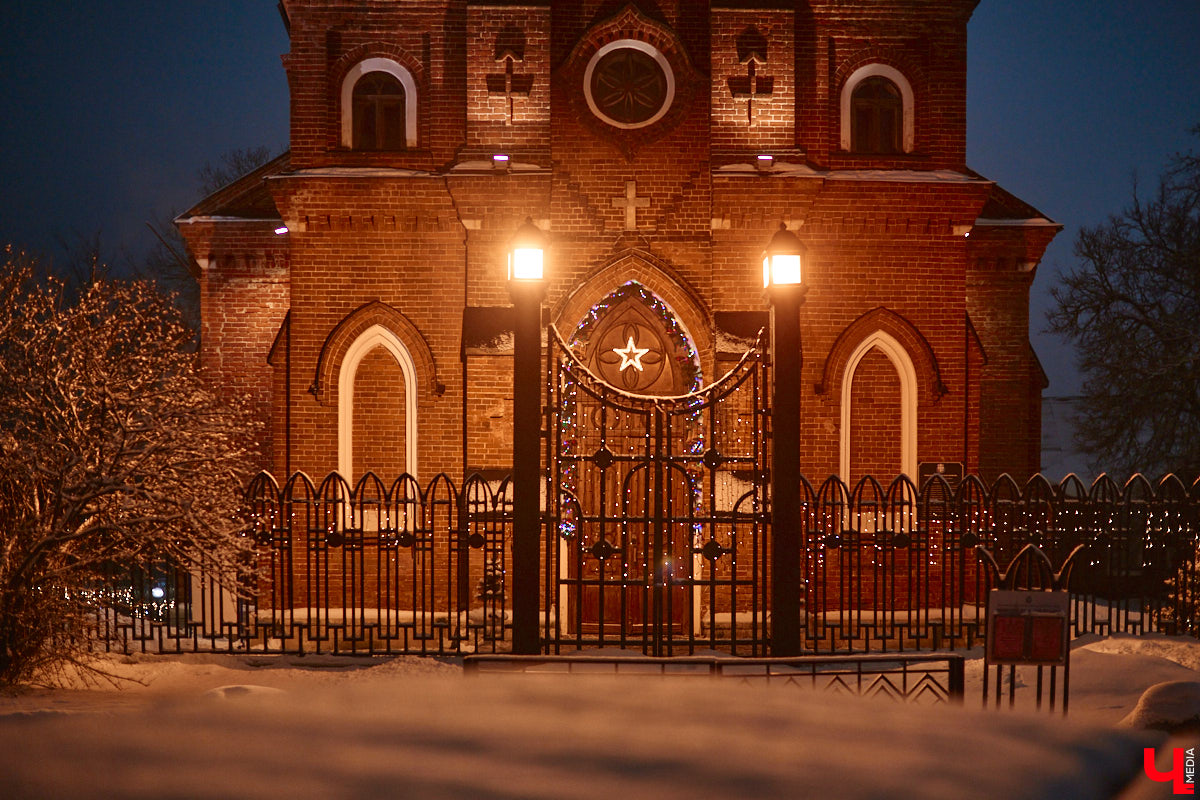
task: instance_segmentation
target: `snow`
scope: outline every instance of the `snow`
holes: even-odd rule
[[[1185,727],[1193,731],[1200,729],[1200,681],[1169,681],[1152,686],[1143,695],[1135,708],[1122,722],[1123,726],[1140,729],[1159,729],[1176,730]]]
[[[804,164],[776,160],[771,167],[764,169],[756,164],[746,163],[735,163],[721,166],[715,171],[722,175],[749,175],[764,174],[785,177],[816,177],[832,180],[876,182],[929,183],[992,183],[984,179],[950,169],[927,170],[819,170]]]
[[[978,218],[975,223],[978,226],[1011,227],[1061,227],[1056,223],[1044,217],[1040,216],[1036,217],[1016,219],[992,218]]]
[[[322,656],[211,655],[105,657],[103,667],[139,682],[120,689],[71,678],[65,688],[32,690],[0,699],[0,772],[5,798],[163,797],[672,798],[744,797],[763,798],[1109,798],[1142,774],[1142,747],[1165,745],[1165,734],[1136,727],[1139,721],[1178,722],[1200,715],[1200,643],[1185,638],[1112,636],[1077,639],[1072,655],[1070,714],[980,709],[982,661],[969,661],[966,703],[961,707],[911,705],[808,693],[786,685],[744,686],[735,680],[687,677],[521,675],[465,677],[454,660],[410,657],[380,659]],[[1034,673],[1018,673],[1018,705],[1031,704]]]
[[[512,172],[538,172],[547,173],[551,172],[546,167],[533,163],[509,161],[507,166],[497,166],[491,159],[477,159],[458,162],[450,169],[454,172],[502,172],[506,170]]]

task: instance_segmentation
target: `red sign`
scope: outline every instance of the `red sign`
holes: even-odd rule
[[[1066,663],[1068,648],[1069,594],[1064,591],[1028,591],[992,590],[989,596],[987,623],[987,660],[989,664],[1036,665],[1062,665]]]

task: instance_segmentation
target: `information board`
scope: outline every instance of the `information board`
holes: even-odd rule
[[[990,592],[988,601],[986,658],[990,665],[1066,665],[1069,642],[1069,594],[1065,591],[1024,591],[995,589]]]

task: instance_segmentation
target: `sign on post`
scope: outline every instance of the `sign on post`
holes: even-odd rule
[[[1069,593],[1065,591],[1024,591],[992,589],[988,597],[986,662],[993,665],[1023,665],[1058,666],[1067,664],[1069,640]]]

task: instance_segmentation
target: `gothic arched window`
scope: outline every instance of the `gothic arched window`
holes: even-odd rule
[[[890,154],[903,152],[902,143],[903,119],[903,99],[899,88],[892,81],[880,76],[872,76],[861,81],[854,87],[851,97],[851,151],[857,153],[880,154]]]
[[[352,98],[353,132],[353,148],[357,150],[403,150],[406,146],[405,91],[400,81],[392,75],[385,72],[371,72],[366,74],[355,83]]]

